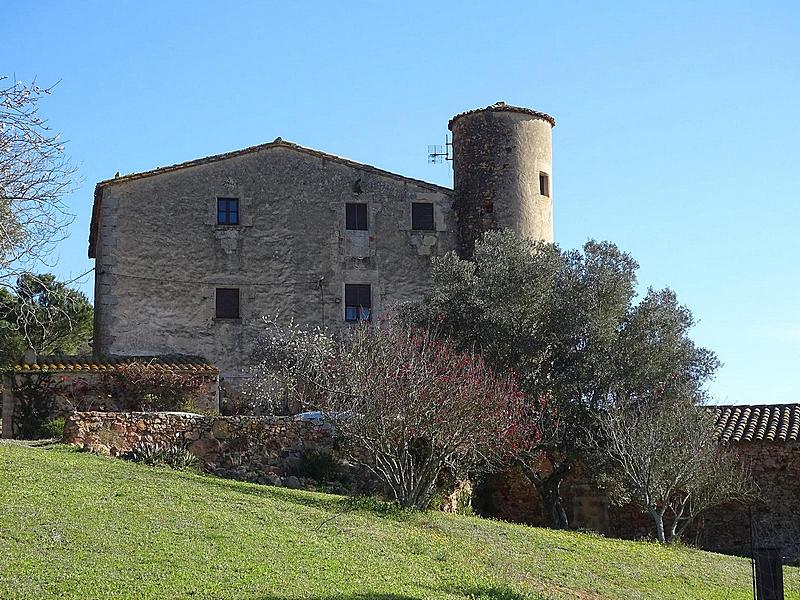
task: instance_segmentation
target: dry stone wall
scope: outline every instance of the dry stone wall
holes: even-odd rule
[[[220,476],[253,482],[291,487],[315,487],[323,482],[331,492],[368,491],[372,484],[361,468],[341,458],[337,459],[337,476],[335,480],[324,482],[308,481],[298,476],[300,466],[310,453],[332,452],[335,443],[332,428],[328,425],[299,420],[292,417],[212,416],[187,413],[135,413],[78,412],[70,415],[65,425],[64,442],[92,452],[122,457],[140,444],[155,444],[166,445],[183,444],[200,460],[206,470]]]

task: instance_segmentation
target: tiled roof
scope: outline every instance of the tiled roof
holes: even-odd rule
[[[29,373],[58,372],[109,372],[136,362],[157,370],[181,373],[197,373],[218,374],[219,370],[212,364],[202,357],[182,355],[161,355],[159,356],[112,356],[108,357],[54,356],[41,356],[36,358],[34,362],[21,361],[14,366],[14,372],[22,374]]]
[[[424,181],[408,177],[335,155],[316,150],[283,140],[279,137],[272,142],[253,146],[243,149],[205,157],[172,165],[104,180],[98,183],[95,188],[89,239],[89,257],[94,258],[96,254],[97,235],[99,224],[100,209],[102,205],[103,189],[108,186],[179,170],[200,165],[211,163],[265,150],[276,148],[290,149],[298,152],[349,166],[353,168],[386,177],[412,183],[421,187],[445,193],[452,194],[452,189]]]
[[[452,126],[455,121],[464,116],[482,112],[515,112],[529,115],[546,121],[550,123],[553,128],[556,124],[555,118],[546,113],[527,108],[508,105],[503,102],[498,102],[484,108],[480,108],[467,111],[458,114],[451,118],[448,124],[448,129],[452,130]]]
[[[800,404],[789,404],[757,405],[710,406],[715,418],[715,430],[722,443],[763,442],[774,442],[783,443],[800,441]]]

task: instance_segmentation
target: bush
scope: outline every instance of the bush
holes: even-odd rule
[[[59,417],[49,421],[42,429],[44,436],[48,438],[59,439],[59,440],[63,438],[65,423],[65,417]]]
[[[135,462],[151,466],[163,466],[178,470],[184,470],[195,469],[199,467],[199,461],[196,456],[189,451],[184,445],[174,445],[168,446],[159,444],[145,443],[141,443],[134,447],[125,457]]]
[[[336,478],[339,473],[339,468],[335,457],[331,452],[322,450],[310,450],[305,452],[295,472],[299,476],[309,478],[319,482],[328,481]]]
[[[132,362],[118,368],[110,373],[104,374],[100,386],[103,392],[113,400],[113,409],[121,411],[163,411],[186,410],[193,412],[197,401],[208,393],[210,381],[207,377],[195,373],[191,375],[160,370],[153,368],[147,363]]]
[[[146,362],[135,361],[129,363],[118,365],[112,371],[104,373],[99,379],[75,378],[63,377],[50,387],[50,396],[57,396],[70,410],[77,411],[99,410],[116,412],[137,411],[149,412],[156,411],[175,411],[198,412],[198,404],[202,406],[209,393],[212,379],[202,374],[185,374],[160,369]]]
[[[46,428],[48,421],[55,410],[55,403],[53,393],[53,384],[51,376],[44,374],[34,376],[26,375],[19,380],[14,377],[13,392],[16,402],[13,415],[13,429],[17,438],[24,439],[37,439],[47,435]]]
[[[462,476],[472,471],[494,468],[508,458],[511,450],[539,437],[535,419],[513,373],[495,373],[478,354],[458,351],[452,342],[436,340],[428,331],[408,327],[391,315],[374,326],[358,326],[340,339],[315,330],[271,328],[258,345],[262,361],[253,368],[253,379],[265,392],[283,387],[290,402],[296,402],[309,411],[320,411],[334,427],[351,459],[371,471],[400,505],[427,509],[442,475]],[[323,352],[313,344],[327,336]]]

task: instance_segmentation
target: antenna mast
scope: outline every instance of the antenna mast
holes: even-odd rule
[[[453,161],[452,148],[452,142],[449,135],[446,136],[444,145],[428,145],[428,164],[441,164],[443,160],[448,161]]]

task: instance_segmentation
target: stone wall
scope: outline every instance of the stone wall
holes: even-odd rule
[[[800,443],[765,443],[740,443],[733,446],[744,464],[748,465],[759,488],[762,498],[752,509],[753,538],[755,546],[780,548],[785,558],[795,564],[800,564]],[[695,536],[699,545],[719,552],[750,555],[750,511],[743,506],[731,505],[711,511],[700,520]]]
[[[18,384],[31,377],[34,382],[38,381],[49,390],[53,401],[53,410],[48,419],[66,417],[76,410],[109,411],[117,410],[114,397],[101,395],[97,390],[97,386],[110,371],[99,372],[87,369],[81,373],[71,370],[35,370],[20,371],[18,366],[16,372],[3,374],[2,382],[2,439],[12,439],[18,435],[14,421],[14,415],[19,401],[14,394],[14,381]],[[192,410],[216,413],[220,411],[219,384],[218,373],[204,374],[207,385],[205,392],[192,400]],[[78,394],[82,388],[88,390],[85,395]],[[65,391],[73,392],[65,395]]]
[[[421,298],[430,286],[430,259],[456,247],[456,230],[451,191],[278,141],[251,152],[141,178],[110,180],[98,188],[95,293],[95,347],[98,352],[125,355],[176,353],[201,354],[219,367],[226,382],[236,388],[257,338],[264,332],[262,316],[280,314],[306,324],[345,327],[344,284],[370,284],[374,314],[392,305]],[[240,300],[240,319],[215,319],[215,288],[237,288]],[[411,202],[425,202],[434,204],[435,230],[411,230]],[[239,225],[218,225],[215,217],[217,197],[239,198]],[[366,203],[368,230],[346,229],[345,203]]]
[[[124,413],[83,412],[70,414],[65,425],[64,442],[89,451],[117,456],[126,454],[139,444],[158,444],[163,445],[184,444],[201,462],[207,471],[221,476],[254,482],[297,487],[322,482],[308,482],[297,476],[300,465],[310,452],[332,451],[334,443],[332,429],[328,426],[289,417],[211,416],[188,413]],[[361,468],[339,458],[337,480],[329,485],[332,491],[362,490],[371,488],[368,478]]]
[[[479,514],[508,521],[546,527],[550,524],[544,514],[543,501],[535,486],[516,468],[487,476],[477,489],[476,510]],[[610,504],[608,496],[587,480],[579,467],[577,472],[566,477],[561,486],[561,492],[565,511],[571,524],[576,528],[608,533],[609,527],[609,510]]]
[[[736,443],[733,448],[750,468],[763,498],[752,508],[754,541],[756,545],[781,548],[786,561],[800,563],[800,445],[791,443],[764,443]],[[572,528],[588,529],[622,539],[637,539],[654,537],[652,520],[634,506],[613,506],[605,494],[578,469],[562,483],[562,497]],[[514,470],[490,477],[479,489],[475,507],[480,514],[540,526],[549,525],[542,512],[542,500],[534,486],[518,471]],[[750,556],[750,508],[735,504],[718,508],[702,515],[684,535],[686,542],[713,551]]]

